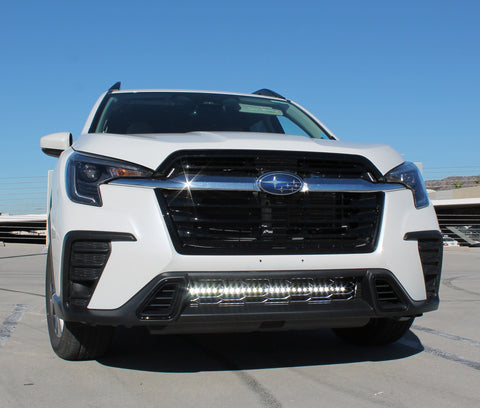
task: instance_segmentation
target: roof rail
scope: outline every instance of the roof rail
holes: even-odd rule
[[[271,90],[267,89],[263,88],[265,89],[256,90],[258,91],[253,92],[253,94],[272,97],[283,99],[287,100],[286,99],[286,98],[279,94]]]
[[[119,82],[116,82],[113,86],[109,88],[108,92],[111,92],[115,90],[120,90],[121,84],[120,80]]]

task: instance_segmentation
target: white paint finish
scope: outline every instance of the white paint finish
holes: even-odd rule
[[[40,146],[42,150],[47,150],[63,152],[71,146],[72,142],[72,137],[71,133],[67,132],[57,132],[43,136],[40,140]]]
[[[133,242],[112,242],[112,252],[108,262],[89,305],[89,308],[110,309],[117,308],[126,302],[155,277],[161,273],[170,270],[169,266],[174,252],[153,190],[139,189],[129,187],[103,186],[102,191],[102,196],[105,200],[105,210],[109,215],[105,217],[100,217],[94,221],[97,229],[130,233],[134,235],[137,241]]]
[[[268,150],[310,152],[357,155],[366,157],[384,174],[405,161],[396,151],[387,145],[354,143],[331,140],[314,139],[302,136],[267,133],[239,132],[191,132],[186,134],[158,134],[136,135],[96,134],[83,134],[73,146],[75,150],[124,160],[153,169],[157,168],[167,156],[176,151],[185,149],[194,150],[199,149]]]

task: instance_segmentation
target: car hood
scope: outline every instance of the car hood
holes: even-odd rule
[[[300,151],[345,154],[364,156],[372,162],[379,170],[383,174],[404,162],[403,157],[388,145],[368,143],[354,143],[332,140],[314,139],[302,136],[266,133],[218,132],[192,132],[184,134],[158,134],[136,135],[123,135],[102,133],[98,134],[92,133],[81,135],[72,147],[77,151],[105,156],[123,160],[155,170],[171,153],[181,150],[212,149],[239,150],[257,150]]]

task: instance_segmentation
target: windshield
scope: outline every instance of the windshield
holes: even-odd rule
[[[260,132],[301,135],[313,138],[330,139],[316,122],[300,109],[287,101],[256,97],[204,93],[172,92],[132,92],[107,94],[96,114],[90,128],[90,133],[140,134],[157,133],[184,133],[196,131],[213,131]]]

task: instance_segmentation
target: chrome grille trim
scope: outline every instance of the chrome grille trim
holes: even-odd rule
[[[186,189],[194,191],[210,190],[239,191],[260,192],[256,178],[252,177],[231,177],[209,176],[191,176],[183,175],[175,178],[166,180],[126,178],[111,181],[109,184],[155,189],[178,190],[184,190]],[[371,192],[394,191],[406,189],[403,185],[386,183],[375,183],[360,179],[336,179],[314,178],[307,178],[303,180],[304,182],[304,188],[302,192],[310,191],[313,192]]]

